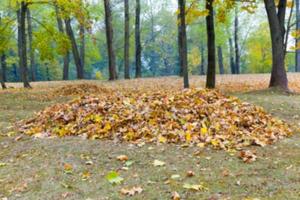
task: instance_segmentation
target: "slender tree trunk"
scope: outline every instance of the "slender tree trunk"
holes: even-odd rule
[[[46,73],[47,81],[51,81],[50,77],[49,68],[48,64],[46,64]]]
[[[4,52],[1,57],[1,62],[0,77],[0,81],[2,89],[6,89],[7,88],[5,83],[6,81],[6,71],[5,73],[6,69],[5,71],[6,67],[6,56]]]
[[[115,53],[113,46],[113,33],[112,22],[112,18],[111,9],[110,0],[104,0],[105,10],[105,17],[106,31],[107,47],[109,63],[109,80],[115,80],[117,79]]]
[[[35,55],[34,50],[32,45],[33,41],[32,25],[31,12],[29,8],[27,10],[27,19],[28,31],[29,47],[30,61],[30,65],[31,79],[32,81],[36,81],[36,72]]]
[[[68,18],[66,19],[65,20],[66,32],[71,42],[73,55],[76,67],[77,73],[77,78],[80,79],[84,79],[84,73],[82,65],[82,61],[81,61],[79,52],[78,48],[74,34],[71,24],[71,20]]]
[[[65,54],[63,61],[64,59],[63,63],[64,61],[63,66],[63,80],[69,80],[69,69],[70,57],[70,53],[71,52],[67,51],[66,56]]]
[[[280,88],[284,90],[288,90],[288,81],[286,72],[285,68],[284,53],[284,19],[285,19],[284,15],[286,7],[286,0],[281,0],[278,6],[278,13],[276,13],[276,6],[274,0],[264,0],[266,11],[267,12],[270,29],[271,38],[272,42],[272,70],[270,83],[270,87],[276,87]]]
[[[80,54],[81,66],[83,70],[83,74],[84,73],[85,65],[85,48],[86,44],[85,35],[85,29],[84,25],[80,25],[79,30],[80,34],[79,32],[80,36]]]
[[[235,9],[235,24],[234,28],[235,26],[234,32],[235,48],[235,70],[236,74],[240,74],[240,59],[239,42],[239,38],[238,34],[239,28],[238,11],[239,10]]]
[[[27,50],[26,31],[26,22],[27,4],[23,1],[22,1],[20,6],[21,6],[18,12],[19,12],[18,17],[19,15],[18,22],[18,31],[19,37],[18,35],[19,42],[18,40],[19,46],[19,63],[21,71],[21,75],[24,87],[25,88],[31,88],[31,87],[28,80],[28,76],[27,59]]]
[[[142,52],[140,33],[140,13],[141,9],[140,0],[136,0],[136,8],[135,25],[135,43],[136,53],[135,57],[136,65],[136,78],[138,78],[142,77],[142,73],[141,58],[141,50]]]
[[[70,54],[68,49],[65,56],[64,54],[63,63],[64,61],[63,66],[63,80],[68,80],[69,78],[69,71],[70,55]],[[61,19],[60,12],[58,6],[55,6],[57,22],[59,32],[60,32],[64,34],[65,34],[64,26],[63,24],[63,20]]]
[[[179,24],[180,22],[180,30],[179,32],[180,36],[181,48],[179,48],[179,55],[181,59],[181,68],[183,73],[184,83],[184,88],[189,88],[188,66],[187,55],[187,45],[186,26],[186,10],[185,12],[186,4],[186,0],[179,0],[178,4],[179,2],[180,19]]]
[[[124,60],[124,78],[126,79],[130,79],[130,69],[129,56],[130,50],[130,24],[129,7],[129,0],[124,0],[125,12],[124,10],[125,20],[125,28],[124,26],[125,33],[125,37]]]
[[[300,0],[295,0],[296,2],[296,30],[298,34],[300,31]],[[295,70],[296,72],[300,72],[300,49],[298,48],[296,50],[295,62],[296,64]],[[297,47],[299,47],[300,43],[299,36],[297,36],[295,42],[296,43],[295,46]]]
[[[203,51],[205,51],[203,42],[201,42],[201,48],[200,46],[201,50],[201,58],[200,71],[200,75],[205,75],[205,52]]]
[[[182,36],[181,38],[182,33],[180,21],[181,21],[180,16],[180,11],[177,16],[178,32],[178,50],[179,54],[178,52],[179,69],[179,76],[183,77],[183,70],[182,65],[183,67],[182,58],[180,53],[182,50]],[[180,5],[180,0],[178,0],[178,5]]]
[[[220,74],[224,74],[224,69],[223,60],[223,56],[222,47],[220,46],[218,46],[218,60],[219,70]]]
[[[216,61],[215,39],[214,20],[213,0],[206,0],[206,8],[209,12],[209,14],[206,18],[207,33],[207,37],[208,43],[207,41],[208,57],[207,78],[206,87],[209,88],[215,88],[216,76]]]
[[[232,74],[236,74],[235,69],[234,55],[233,44],[231,36],[228,41],[229,41],[229,50],[230,62],[230,66],[231,72]]]

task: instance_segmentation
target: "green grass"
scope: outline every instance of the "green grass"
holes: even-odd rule
[[[251,164],[244,164],[236,155],[232,156],[225,152],[213,150],[208,148],[199,151],[197,147],[184,148],[176,145],[158,145],[147,144],[141,147],[137,147],[130,144],[117,144],[112,141],[91,141],[73,137],[61,139],[36,139],[25,137],[18,141],[14,141],[14,137],[0,137],[0,163],[6,163],[5,167],[0,165],[0,198],[17,199],[87,199],[100,200],[110,199],[114,200],[126,198],[118,192],[125,187],[141,186],[145,191],[129,199],[163,200],[171,198],[171,193],[177,191],[183,199],[224,199],[229,198],[238,200],[248,198],[271,199],[300,199],[300,138],[297,134],[291,138],[287,138],[272,146],[252,148],[258,153],[258,160]],[[44,94],[37,91],[27,92],[23,91],[16,93],[7,92],[0,95],[0,132],[5,133],[12,124],[18,120],[28,118],[41,109],[57,102],[62,102],[68,99],[63,97],[54,100],[50,98],[39,98]],[[267,92],[233,94],[244,100],[262,106],[274,115],[294,124],[299,124],[300,102],[300,96],[296,95],[287,96],[279,93]],[[106,174],[113,170],[117,170],[124,179],[124,183],[117,186],[111,185],[105,178]],[[199,184],[201,181],[208,191],[193,192],[183,188],[183,183]],[[115,158],[122,153],[126,155],[135,163],[126,170],[122,170],[123,164]],[[68,163],[73,166],[73,174],[65,174],[63,164]],[[162,167],[154,167],[152,163],[156,159],[163,161],[167,164]],[[89,180],[83,181],[81,173],[88,171],[92,174]],[[181,180],[166,182],[174,173],[181,176]],[[191,170],[195,173],[194,177],[186,178],[186,172]],[[84,164],[89,160],[93,161],[92,165]]]

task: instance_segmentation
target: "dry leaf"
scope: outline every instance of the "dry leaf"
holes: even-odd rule
[[[121,155],[117,157],[117,160],[125,162],[126,160],[127,162],[129,158],[127,157],[129,156],[124,155]]]
[[[134,187],[130,189],[122,188],[120,192],[121,192],[121,194],[129,196],[134,196],[134,195],[142,193],[143,189],[140,187]]]
[[[175,191],[175,192],[172,193],[172,200],[180,200],[181,198],[179,194]]]

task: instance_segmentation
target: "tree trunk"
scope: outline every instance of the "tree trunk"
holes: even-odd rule
[[[215,39],[214,20],[213,0],[206,0],[206,8],[209,12],[209,14],[210,15],[206,16],[207,36],[208,61],[207,74],[207,78],[206,87],[209,88],[215,88],[216,74],[216,64]]]
[[[180,29],[179,33],[180,43],[181,48],[179,48],[179,55],[181,59],[181,68],[183,73],[184,83],[184,88],[189,88],[188,66],[187,55],[187,45],[186,26],[186,10],[185,12],[186,4],[186,0],[179,0],[178,3],[179,3],[180,19],[179,23]]]
[[[63,80],[68,80],[69,78],[69,71],[70,55],[69,51],[68,49],[65,56],[64,54],[63,63],[64,61],[63,68]],[[63,25],[63,21],[60,16],[60,12],[58,7],[56,6],[55,6],[57,22],[59,32],[63,33],[64,35],[65,33],[64,27]]]
[[[18,40],[19,46],[19,63],[21,71],[21,75],[24,87],[25,88],[31,88],[31,87],[28,80],[27,58],[27,50],[26,31],[26,22],[27,4],[23,1],[22,1],[20,6],[21,6],[18,12],[18,36],[19,42]]]
[[[63,80],[69,80],[69,68],[70,58],[70,54],[68,50],[67,53],[64,57],[63,62],[64,62],[63,65]]]
[[[230,60],[230,64],[231,72],[232,74],[236,74],[235,69],[234,55],[233,44],[231,36],[229,39],[229,48]]]
[[[200,46],[201,52],[201,58],[200,71],[200,75],[205,75],[205,52],[203,51],[205,51],[203,42],[201,42],[201,48]]]
[[[235,72],[236,74],[240,74],[240,57],[239,46],[239,42],[238,31],[239,27],[238,12],[236,8],[235,10],[235,24],[234,28],[235,26],[234,32],[235,48]]]
[[[136,0],[136,8],[135,25],[135,43],[136,53],[135,57],[136,65],[136,78],[140,78],[142,76],[141,55],[141,46],[140,29],[140,10],[141,12],[140,0]]]
[[[295,70],[296,72],[300,72],[300,49],[298,48],[297,48],[299,43],[300,46],[300,42],[298,34],[297,34],[297,36],[295,42],[296,44],[295,45],[297,49],[296,50],[295,62],[296,64]],[[300,0],[295,0],[296,2],[296,29],[297,33],[299,33],[300,31]]]
[[[182,35],[181,31],[181,27],[180,22],[181,21],[180,16],[180,11],[177,16],[178,32],[178,50],[179,54],[178,52],[179,69],[179,76],[183,77],[183,70],[182,66],[183,66],[181,54],[180,56],[180,52],[182,51],[182,43],[181,39],[182,41],[181,35]],[[178,5],[180,5],[180,0],[178,0]]]
[[[85,48],[86,44],[85,37],[85,28],[83,24],[81,24],[79,28],[80,40],[80,54],[81,66],[83,70],[83,74],[84,73],[85,63]]]
[[[77,78],[80,79],[84,79],[84,73],[82,65],[82,61],[81,61],[79,52],[76,41],[73,30],[71,25],[71,21],[70,18],[66,18],[68,19],[65,19],[66,32],[71,42],[72,49],[74,60],[76,66],[77,74]]]
[[[218,60],[219,70],[220,74],[224,74],[224,69],[223,60],[223,56],[222,47],[220,46],[218,46]]]
[[[126,79],[130,79],[130,65],[129,61],[130,45],[130,24],[129,7],[129,0],[124,0],[125,12],[124,11],[125,19],[125,28],[124,26],[125,34],[125,40],[124,57],[124,78]]]
[[[30,61],[30,65],[31,79],[32,81],[36,81],[36,72],[35,55],[34,50],[32,45],[33,41],[32,24],[31,14],[30,9],[27,9],[27,21],[28,31],[29,47]]]
[[[276,6],[274,0],[264,0],[266,11],[267,12],[270,29],[271,38],[272,42],[272,70],[270,83],[269,87],[276,87],[280,88],[284,90],[288,90],[288,83],[287,76],[285,68],[284,53],[284,35],[282,35],[283,31],[282,27],[284,27],[284,18],[283,16],[285,12],[286,7],[281,5],[286,5],[286,0],[284,0],[280,1],[278,8],[278,14],[277,16],[276,10]]]
[[[0,77],[0,81],[2,89],[6,89],[7,88],[5,83],[6,81],[6,71],[5,73],[6,69],[5,71],[6,67],[6,56],[4,52],[1,57],[1,62]]]
[[[116,67],[115,52],[113,46],[113,33],[112,22],[112,18],[111,9],[110,0],[104,0],[105,12],[105,17],[106,31],[107,47],[109,63],[109,80],[116,80],[117,78]]]

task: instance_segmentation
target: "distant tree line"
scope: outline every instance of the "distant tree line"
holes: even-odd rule
[[[113,80],[120,78],[129,79],[133,77],[138,78],[145,76],[170,75],[178,75],[183,77],[185,89],[189,87],[189,73],[207,75],[206,88],[216,88],[216,74],[247,72],[245,57],[249,56],[249,60],[255,62],[255,56],[262,58],[262,64],[271,66],[271,74],[270,87],[278,87],[288,91],[288,83],[285,62],[288,56],[288,40],[291,32],[295,39],[295,71],[300,71],[300,54],[298,46],[300,22],[299,0],[288,1],[282,0],[277,4],[274,0],[263,0],[270,32],[270,47],[272,52],[270,56],[263,46],[259,47],[259,55],[256,50],[251,51],[252,45],[247,46],[247,42],[258,42],[253,34],[246,42],[240,39],[242,25],[240,23],[240,9],[254,15],[258,6],[257,2],[250,0],[237,1],[231,0],[220,1],[206,0],[204,4],[196,0],[178,0],[177,18],[167,8],[171,3],[164,0],[158,3],[159,7],[154,9],[154,3],[150,0],[146,2],[139,0],[124,0],[123,5],[113,0],[102,0],[94,4],[84,0],[43,0],[5,0],[1,7],[0,26],[1,37],[0,42],[1,63],[0,78],[2,89],[6,88],[8,65],[10,66],[10,80],[23,82],[25,88],[31,88],[30,81],[37,81],[42,75],[44,80],[62,79],[69,80],[71,76],[77,79],[89,79],[95,74],[94,78],[103,79],[103,71],[106,67],[108,79]],[[50,8],[37,15],[39,8]],[[103,26],[98,18],[103,15]],[[106,48],[100,47],[98,43],[102,44],[106,43]],[[133,7],[135,12],[135,17],[131,17]],[[244,53],[245,45],[249,49]],[[265,34],[260,37],[267,38]],[[18,34],[13,34],[16,29]],[[172,37],[175,33],[178,37]],[[15,45],[17,50],[11,47]],[[59,68],[61,63],[61,75]],[[70,67],[75,66],[74,71]],[[196,41],[198,46],[193,45]]]

